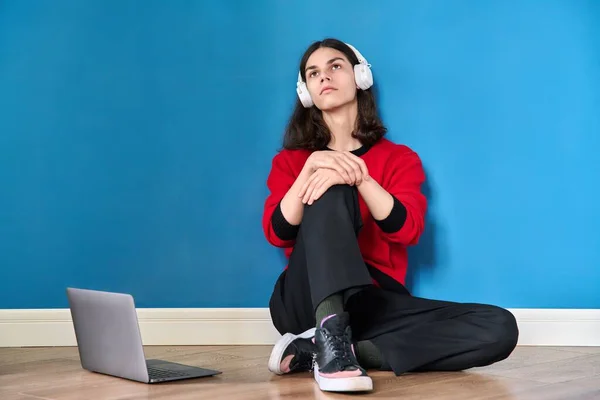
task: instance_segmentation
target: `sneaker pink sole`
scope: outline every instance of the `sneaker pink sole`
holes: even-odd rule
[[[319,387],[322,391],[341,392],[358,392],[373,391],[373,384],[372,379],[368,376],[339,377],[335,378],[331,377],[331,378],[323,376],[319,373],[318,365],[314,364],[314,377]]]

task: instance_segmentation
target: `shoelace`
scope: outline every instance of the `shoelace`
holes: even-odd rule
[[[351,346],[345,335],[332,335],[326,332],[325,333],[326,343],[325,345],[328,351],[330,351],[334,356],[338,363],[338,366],[342,369],[346,367],[355,365],[355,363],[352,359],[352,351]]]

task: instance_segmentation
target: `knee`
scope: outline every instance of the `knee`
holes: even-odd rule
[[[357,187],[347,185],[343,185],[335,185],[331,187],[317,200],[311,205],[305,205],[302,223],[306,228],[307,221],[314,221],[319,225],[327,224],[332,226],[347,227],[346,221],[348,220],[356,234],[362,227],[362,219],[360,213],[360,208]]]
[[[485,340],[489,351],[493,353],[494,358],[499,361],[508,357],[517,346],[519,335],[519,331],[516,319],[512,313],[505,309],[491,305],[488,309],[489,317],[489,328],[487,332]]]
[[[347,184],[340,184],[338,185],[334,185],[329,188],[325,193],[325,194],[334,195],[345,195],[352,194],[353,192],[356,188]]]
[[[317,200],[311,205],[306,205],[304,210],[330,208],[338,209],[351,207],[358,202],[358,193],[356,187],[344,184],[342,185],[336,185],[332,186],[323,193],[318,200]]]
[[[345,184],[339,185],[333,185],[323,193],[319,199],[313,204],[321,203],[325,202],[330,199],[337,199],[341,198],[343,199],[348,198],[352,199],[357,191],[356,187]]]

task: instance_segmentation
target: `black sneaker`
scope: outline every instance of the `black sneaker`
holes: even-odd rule
[[[268,364],[269,371],[279,375],[295,372],[305,372],[311,370],[314,357],[316,351],[316,347],[313,340],[315,333],[315,328],[312,328],[298,335],[287,333],[280,338],[275,345],[271,353]]]
[[[321,390],[325,391],[346,392],[354,392],[369,391],[373,389],[372,379],[368,376],[366,371],[359,365],[351,342],[352,338],[348,312],[330,316],[323,320],[321,327],[316,330],[315,337],[315,342],[317,349],[317,354],[314,366],[314,377]]]

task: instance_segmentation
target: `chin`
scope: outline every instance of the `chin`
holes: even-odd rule
[[[332,103],[330,104],[326,104],[316,105],[318,109],[325,112],[328,111],[334,110],[338,108],[344,104]]]
[[[332,98],[328,98],[320,102],[314,104],[322,111],[330,111],[335,110],[352,103],[353,99],[347,100],[338,99]]]

